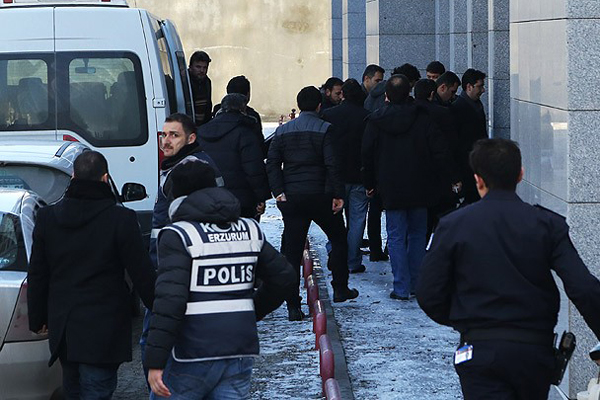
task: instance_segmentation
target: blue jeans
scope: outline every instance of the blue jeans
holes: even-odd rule
[[[394,277],[393,292],[397,295],[403,297],[409,297],[410,293],[414,293],[418,277],[418,272],[422,261],[425,255],[426,242],[427,212],[426,208],[410,208],[408,209],[386,210],[386,224],[388,236],[388,243],[389,253],[392,270]]]
[[[176,362],[171,355],[163,372],[163,381],[172,393],[168,400],[242,400],[249,399],[250,385],[254,358],[249,357],[210,361],[194,362]],[[151,393],[150,398],[151,400],[164,398]]]
[[[144,307],[145,312],[144,315],[142,331],[139,342],[141,353],[142,366],[145,359],[145,349],[149,332],[150,324],[150,320],[153,314],[152,311]],[[148,369],[143,367],[145,377],[147,382],[148,374]]]
[[[107,400],[111,399],[117,385],[117,371],[120,364],[87,364],[71,362],[61,360],[61,364],[63,372],[63,384],[64,398],[67,400]]]
[[[348,248],[348,268],[350,271],[359,269],[362,263],[362,256],[360,250],[366,223],[366,219],[369,201],[364,186],[360,185],[346,184],[346,198],[345,205],[347,213],[347,220],[348,232],[347,236]]]

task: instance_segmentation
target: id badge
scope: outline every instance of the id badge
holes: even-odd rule
[[[465,345],[456,350],[454,357],[454,364],[457,365],[463,363],[472,359],[473,351],[473,346],[471,345]]]

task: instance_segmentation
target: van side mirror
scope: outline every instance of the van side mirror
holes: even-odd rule
[[[145,187],[141,184],[137,183],[125,183],[122,188],[121,193],[122,193],[121,198],[121,202],[129,202],[142,200],[148,197]]]

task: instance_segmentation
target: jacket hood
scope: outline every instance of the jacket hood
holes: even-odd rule
[[[53,207],[53,211],[56,217],[58,224],[65,227],[76,228],[85,225],[107,209],[115,205],[116,201],[115,197],[107,183],[101,182],[73,179],[63,199]]]
[[[369,97],[373,97],[376,98],[381,96],[385,94],[385,89],[387,80],[385,80],[380,82],[374,87],[373,87],[369,93]]]
[[[419,113],[422,112],[428,112],[423,107],[413,103],[407,104],[391,104],[387,103],[384,107],[377,110],[368,117],[370,121],[376,125],[381,131],[394,135],[398,135],[408,133],[410,129],[416,120]]]
[[[239,200],[230,192],[223,188],[213,187],[199,190],[194,192],[189,195],[176,198],[171,204],[169,208],[169,216],[172,222],[183,221],[197,221],[211,223],[219,223],[235,221],[240,217],[241,210]]]
[[[238,127],[241,126],[249,128],[255,123],[255,119],[240,113],[234,112],[221,112],[208,123],[200,127],[198,131],[198,137],[207,141],[215,141],[219,140],[224,136]]]

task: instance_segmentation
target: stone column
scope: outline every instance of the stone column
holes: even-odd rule
[[[341,77],[343,74],[343,46],[342,39],[343,35],[342,22],[342,0],[331,0],[331,60],[332,76],[336,76]]]
[[[411,63],[419,68],[423,76],[427,64],[436,57],[435,48],[436,39],[435,22],[435,0],[367,0],[366,7],[367,29],[367,63],[375,63],[385,68],[387,73],[403,63]]]
[[[435,32],[436,36],[435,49],[435,59],[443,63],[448,70],[450,67],[450,17],[451,19],[450,10],[450,3],[454,0],[435,0]]]
[[[598,277],[600,270],[600,247],[597,242],[600,234],[600,143],[597,132],[600,121],[600,100],[597,89],[599,74],[596,60],[600,59],[600,4],[595,0],[510,0],[510,35],[511,137],[520,142],[526,174],[520,192],[525,200],[543,205],[567,217],[574,245],[592,272]],[[562,387],[573,398],[577,392],[585,389],[590,378],[597,376],[598,368],[589,361],[587,351],[598,342],[572,304],[560,317],[560,324],[567,327],[577,335],[578,346],[570,365],[570,375]]]
[[[489,30],[488,37],[488,78],[487,82],[488,92],[489,130],[492,137],[510,138],[510,67],[509,44],[509,0],[489,0],[488,7],[489,18],[488,21]]]
[[[361,82],[362,74],[366,65],[366,5],[365,0],[343,0],[343,76],[339,77],[343,79],[353,78]]]

